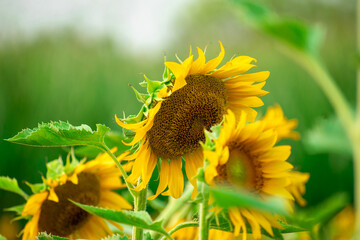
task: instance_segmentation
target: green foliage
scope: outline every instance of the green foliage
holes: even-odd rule
[[[56,236],[49,234],[48,234],[44,232],[40,232],[38,236],[36,237],[40,240],[69,240],[71,239]]]
[[[153,239],[150,233],[148,232],[147,231],[144,235],[144,240],[153,240]]]
[[[107,238],[102,238],[102,240],[130,240],[126,235],[122,236],[118,234],[114,234],[114,235],[106,237]]]
[[[217,205],[224,208],[235,207],[253,208],[259,210],[273,213],[277,213],[285,215],[288,213],[286,209],[284,199],[278,198],[270,198],[266,200],[263,200],[247,191],[242,190],[234,191],[236,190],[231,190],[225,187],[221,188],[210,188],[210,192],[214,199]]]
[[[326,223],[345,207],[349,203],[349,199],[347,195],[343,193],[339,193],[335,195],[325,200],[325,201],[310,209],[305,211],[298,211],[296,215],[292,220],[302,227],[311,229],[316,225],[320,223]]]
[[[18,183],[16,179],[12,179],[8,177],[2,176],[0,176],[0,189],[1,189],[15,193],[21,196],[26,199],[27,199],[28,196],[27,195],[18,185]]]
[[[7,240],[5,237],[0,234],[0,240]]]
[[[337,153],[352,156],[352,149],[350,141],[345,132],[343,127],[338,118],[332,116],[326,119],[319,119],[314,127],[306,132],[303,141],[308,151],[313,154],[324,153]]]
[[[23,205],[19,205],[11,207],[4,209],[4,211],[13,212],[14,212],[19,215],[21,215],[22,212],[25,206],[25,204],[21,204]]]
[[[166,236],[170,236],[163,227],[161,222],[153,222],[150,216],[147,212],[143,211],[136,212],[130,211],[116,211],[82,204],[71,201],[75,204],[86,211],[97,216],[119,223],[131,225],[133,226],[151,230],[161,233]]]
[[[313,54],[317,54],[320,43],[322,39],[322,32],[320,28],[312,26],[301,21],[290,19],[281,18],[274,13],[262,3],[254,1],[248,0],[233,0],[245,16],[249,21],[249,23],[253,25],[263,32],[297,49]]]
[[[57,122],[44,123],[39,124],[37,128],[31,129],[25,129],[12,138],[6,139],[8,141],[20,144],[35,146],[52,147],[66,146],[83,145],[87,145],[96,146],[101,148],[105,135],[110,129],[104,125],[100,124],[96,124],[98,130],[94,131],[87,125],[83,124],[80,126],[73,126],[66,122],[61,121]]]

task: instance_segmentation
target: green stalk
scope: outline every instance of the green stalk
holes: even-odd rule
[[[120,171],[129,191],[133,197],[135,199],[138,194],[138,193],[133,190],[134,188],[134,186],[130,183],[126,181],[126,179],[128,176],[126,172],[120,163],[117,159],[116,157],[104,143],[102,146],[103,147],[102,150],[104,150],[112,159],[113,160]]]
[[[140,191],[138,195],[134,198],[134,212],[143,211],[147,210],[146,209],[147,197],[147,188],[144,188],[144,189]],[[132,236],[132,240],[142,240],[143,238],[143,229],[138,227],[133,226]],[[138,184],[140,184],[141,180],[139,178]]]
[[[199,232],[199,240],[208,240],[209,230],[209,222],[207,217],[208,211],[209,205],[208,207],[209,197],[209,188],[207,184],[206,183],[202,183],[202,190],[201,188],[202,195],[203,197],[202,202],[200,205],[200,210],[199,214],[200,214],[199,218],[199,223],[200,227]]]

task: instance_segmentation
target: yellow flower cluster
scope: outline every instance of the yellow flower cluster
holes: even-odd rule
[[[277,144],[283,138],[299,139],[299,134],[293,131],[297,124],[297,120],[288,120],[279,106],[270,107],[262,119],[256,121],[257,113],[253,108],[262,106],[264,102],[259,98],[269,93],[263,89],[270,72],[266,71],[247,73],[253,67],[256,60],[248,56],[238,56],[219,67],[225,55],[225,51],[220,41],[220,55],[206,62],[204,50],[197,48],[199,57],[195,60],[192,54],[181,63],[165,62],[168,77],[162,82],[158,82],[145,103],[145,109],[136,120],[120,119],[115,116],[118,125],[135,133],[131,141],[125,144],[134,147],[129,151],[119,156],[118,161],[127,160],[126,171],[132,171],[126,181],[137,186],[134,190],[139,191],[147,187],[156,166],[159,166],[159,181],[156,193],[147,199],[151,200],[162,194],[178,198],[182,196],[184,187],[183,165],[188,180],[193,186],[192,199],[196,197],[198,193],[196,177],[200,168],[204,168],[205,182],[210,185],[229,186],[233,188],[243,188],[263,199],[272,196],[279,196],[287,200],[290,209],[296,199],[301,206],[307,203],[302,196],[305,191],[305,184],[309,178],[309,174],[292,171],[293,166],[287,161],[291,153],[291,146]],[[34,239],[38,232],[47,232],[58,236],[74,238],[99,239],[112,232],[103,219],[89,214],[68,201],[68,198],[80,203],[114,209],[131,209],[132,205],[111,190],[126,188],[120,179],[120,173],[108,155],[101,155],[94,160],[79,164],[71,173],[65,173],[55,179],[44,179],[45,189],[31,196],[28,200],[22,212],[22,217],[30,219],[24,228],[23,240]],[[262,230],[273,236],[273,228],[282,228],[276,216],[253,209],[235,207],[224,210],[234,226],[234,233],[210,230],[210,239],[234,239],[240,236],[245,240],[250,227],[253,239],[260,239]],[[196,239],[198,228],[188,228],[177,232],[173,237],[177,239]],[[206,131],[211,132],[214,126],[218,126],[219,132],[207,140]],[[108,221],[115,226],[121,228],[117,223]],[[211,146],[204,147],[209,140]]]

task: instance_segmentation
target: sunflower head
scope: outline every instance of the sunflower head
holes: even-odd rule
[[[233,112],[229,110],[224,123],[218,132],[208,133],[208,140],[204,146],[204,154],[209,163],[205,171],[205,181],[211,185],[221,185],[225,184],[235,187],[242,187],[256,194],[261,198],[265,198],[269,196],[275,196],[282,197],[288,200],[289,207],[296,197],[301,205],[305,201],[301,196],[305,190],[304,185],[310,175],[291,171],[293,167],[287,160],[291,152],[290,146],[285,145],[275,146],[278,140],[279,130],[283,137],[287,136],[289,127],[288,120],[285,119],[282,114],[277,115],[281,121],[273,117],[270,122],[266,116],[263,120],[246,124],[246,114],[243,113],[238,122]],[[235,235],[241,232],[246,236],[246,221],[250,224],[255,239],[261,238],[261,228],[271,235],[273,235],[272,227],[281,228],[275,217],[269,214],[265,214],[252,209],[233,208],[228,210],[229,216],[235,227]],[[269,124],[276,123],[271,127]],[[283,125],[279,124],[280,121]]]
[[[104,154],[99,156],[95,159],[87,162],[79,161],[73,156],[71,162],[69,155],[64,166],[61,157],[47,164],[47,171],[46,178],[43,178],[43,184],[33,185],[32,189],[38,189],[34,193],[27,201],[21,215],[29,220],[24,229],[23,239],[34,239],[38,232],[46,232],[57,236],[75,238],[100,238],[112,233],[105,221],[98,217],[89,214],[69,201],[69,199],[83,204],[96,206],[109,207],[115,209],[131,209],[132,207],[128,202],[119,195],[110,191],[126,187],[120,180],[120,174],[113,161],[106,155]],[[118,224],[114,223],[113,224],[121,228]],[[116,148],[111,151],[115,152]]]
[[[172,62],[165,62],[166,67],[163,82],[150,83],[155,87],[151,87],[146,77],[147,92],[141,113],[130,118],[121,120],[116,117],[117,123],[122,127],[133,131],[135,135],[129,145],[140,144],[134,154],[129,156],[128,160],[135,160],[133,171],[128,180],[135,184],[141,175],[142,183],[135,189],[140,190],[145,188],[157,163],[160,162],[160,178],[159,187],[154,197],[168,189],[166,193],[176,198],[181,196],[184,184],[182,170],[183,161],[184,159],[186,175],[195,188],[193,198],[197,193],[195,176],[198,168],[203,167],[203,156],[200,142],[205,141],[204,131],[221,122],[224,116],[229,109],[238,115],[244,112],[246,121],[254,121],[257,112],[251,108],[263,105],[259,97],[268,93],[262,89],[269,75],[268,71],[246,74],[254,65],[255,59],[247,56],[239,56],[232,59],[223,66],[218,68],[225,55],[224,48],[220,42],[220,53],[216,58],[206,61],[204,52],[198,47],[198,57],[195,61],[192,54],[186,59],[180,63]]]

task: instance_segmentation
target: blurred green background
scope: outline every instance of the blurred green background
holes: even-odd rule
[[[142,90],[138,83],[143,80],[142,73],[146,74],[150,79],[161,79],[164,55],[170,60],[176,61],[175,52],[183,59],[188,55],[190,45],[203,48],[207,45],[207,58],[213,57],[219,52],[218,40],[222,41],[225,47],[227,61],[234,55],[250,55],[258,60],[256,71],[268,70],[272,73],[264,88],[271,93],[262,98],[266,105],[258,109],[263,112],[267,107],[277,103],[281,105],[287,117],[299,119],[298,131],[303,136],[316,125],[332,116],[333,110],[322,92],[307,73],[279,51],[271,40],[264,35],[248,27],[239,16],[239,9],[229,2],[204,0],[184,4],[182,8],[172,14],[171,28],[164,34],[170,36],[167,42],[161,42],[160,47],[145,49],[136,52],[129,50],[127,40],[115,41],[111,34],[89,37],[70,25],[60,26],[53,29],[40,32],[29,38],[20,34],[10,39],[2,38],[0,45],[0,137],[4,139],[11,137],[24,128],[36,127],[37,123],[58,120],[68,121],[74,125],[85,123],[94,128],[96,123],[104,123],[113,130],[120,130],[114,120],[114,114],[136,114],[140,105],[128,84],[134,85],[137,89]],[[355,105],[355,1],[296,1],[275,0],[270,2],[264,1],[280,15],[304,21],[312,25],[322,26],[326,32],[320,55],[328,69],[337,82],[350,104]],[[352,155],[346,151],[315,152],[307,147],[303,137],[299,142],[283,142],[292,144],[291,161],[298,170],[311,173],[305,197],[310,207],[319,203],[336,192],[348,192],[351,197],[353,192]],[[1,140],[0,145],[1,158],[0,165],[0,175],[17,178],[21,186],[28,190],[23,181],[41,182],[41,173],[45,174],[45,163],[67,153],[63,149],[53,148],[39,148],[17,145]],[[23,203],[21,197],[0,190],[0,209]],[[0,211],[0,216],[6,213]]]

